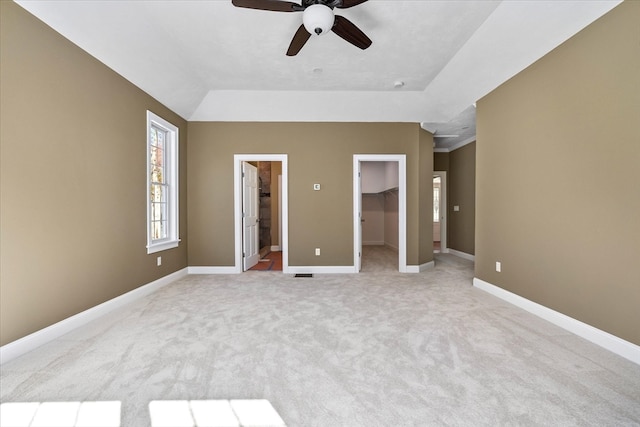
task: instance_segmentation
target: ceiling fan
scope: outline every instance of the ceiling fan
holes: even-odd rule
[[[232,4],[237,7],[280,12],[303,12],[303,23],[296,32],[287,51],[287,56],[295,56],[302,48],[312,35],[319,36],[331,31],[353,45],[363,50],[368,48],[373,43],[359,28],[346,18],[334,14],[333,8],[344,9],[364,3],[368,0],[302,0],[302,4],[287,1],[271,0],[232,0]]]

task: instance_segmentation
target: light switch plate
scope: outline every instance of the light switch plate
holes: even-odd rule
[[[460,208],[458,205],[454,205],[454,209],[452,210],[457,211],[461,210],[460,209]]]

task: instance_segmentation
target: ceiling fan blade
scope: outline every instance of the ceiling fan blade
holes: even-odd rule
[[[352,7],[368,1],[369,0],[342,0],[341,5],[338,5],[335,7],[343,9]]]
[[[269,0],[232,0],[232,4],[237,7],[271,11],[290,12],[298,11],[302,10],[301,5],[291,2],[287,1]]]
[[[349,20],[341,16],[335,15],[335,24],[331,30],[348,42],[361,49],[367,49],[373,42],[357,27]]]
[[[295,56],[302,48],[311,36],[311,34],[305,29],[304,25],[301,25],[295,34],[291,42],[286,55],[289,56]]]

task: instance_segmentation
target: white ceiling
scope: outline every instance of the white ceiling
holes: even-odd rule
[[[128,0],[45,0],[29,1],[17,0],[19,4],[66,37],[186,119],[196,121],[339,121],[420,122],[426,130],[458,137],[436,138],[437,148],[448,150],[476,137],[474,102],[541,57],[618,4],[620,0],[511,0],[501,1],[479,0],[372,0],[348,9],[335,9],[336,13],[349,19],[372,39],[373,45],[363,52],[332,33],[319,37],[312,37],[296,57],[284,56],[290,42],[302,19],[302,13],[285,13],[236,8],[227,0]],[[400,89],[393,85],[398,80],[405,83]]]

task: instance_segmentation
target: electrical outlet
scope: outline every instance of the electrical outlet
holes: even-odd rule
[[[316,256],[320,256],[321,252],[320,253],[320,248],[316,248],[315,250],[315,254]]]
[[[157,266],[161,266],[162,264],[162,260],[161,256],[158,256],[157,259]]]
[[[496,272],[501,272],[501,262],[496,262]]]

